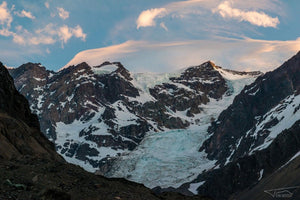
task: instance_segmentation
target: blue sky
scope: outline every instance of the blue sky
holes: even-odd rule
[[[92,65],[100,64],[106,60],[115,61],[120,61],[129,69],[135,71],[154,71],[159,72],[175,70],[179,68],[200,64],[207,60],[212,60],[217,64],[226,68],[242,70],[255,70],[268,71],[273,69],[300,50],[300,0],[187,0],[183,1],[159,0],[144,1],[138,0],[89,0],[85,1],[71,0],[49,0],[43,1],[7,0],[0,2],[0,61],[7,65],[16,67],[26,62],[40,62],[49,69],[57,70],[66,65],[78,63],[85,60]]]

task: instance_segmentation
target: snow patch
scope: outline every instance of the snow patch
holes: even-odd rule
[[[258,181],[260,181],[262,179],[264,171],[264,169],[260,170],[260,175]]]
[[[266,130],[270,131],[269,135],[268,135],[263,144],[253,149],[250,153],[250,155],[254,153],[254,151],[261,150],[267,148],[277,136],[278,135],[284,130],[290,128],[296,121],[300,119],[300,110],[295,110],[296,107],[300,105],[300,95],[294,96],[296,95],[290,95],[279,104],[276,106],[263,116],[263,120],[257,123],[256,126],[256,130],[251,134],[252,136],[257,138],[260,130],[264,130],[264,128],[265,124],[266,124],[276,118],[280,121],[275,125],[274,126],[267,129],[265,129]]]
[[[198,193],[197,189],[206,182],[204,181],[197,183],[191,183],[188,189],[189,191],[196,195],[198,194]]]
[[[295,159],[300,156],[300,151],[298,152],[288,161],[282,166],[278,169],[281,169],[286,166]]]
[[[118,66],[114,64],[109,64],[111,65],[106,65],[99,67],[92,67],[92,71],[96,74],[98,75],[105,74],[109,74],[115,71],[119,68]]]

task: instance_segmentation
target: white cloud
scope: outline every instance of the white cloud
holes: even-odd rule
[[[56,41],[53,37],[49,36],[39,35],[40,36],[36,36],[29,38],[28,44],[29,43],[33,45],[46,44],[52,44],[56,42]]]
[[[199,9],[204,9],[212,8],[213,5],[216,5],[216,1],[220,1],[218,0],[185,0],[187,1],[182,1],[174,2],[167,4],[164,6],[160,8],[155,8],[142,11],[139,16],[137,20],[136,19],[137,28],[143,27],[156,26],[156,24],[155,20],[158,18],[162,18],[170,14],[174,17],[178,17],[183,18],[187,14],[194,13],[192,14],[199,13]]]
[[[87,35],[85,33],[84,34],[82,29],[78,24],[76,27],[72,29],[72,32],[75,37],[80,38],[84,41],[85,41]]]
[[[263,12],[249,11],[244,11],[236,8],[232,8],[229,2],[227,1],[226,1],[218,5],[217,12],[224,18],[232,18],[236,19],[240,21],[246,21],[252,24],[257,26],[270,27],[276,28],[279,23],[278,17],[273,18]]]
[[[34,17],[31,12],[23,10],[20,12],[15,12],[16,15],[20,17],[25,17],[31,19],[35,19],[35,15]]]
[[[61,27],[60,27],[58,31],[58,35],[59,37],[62,42],[62,46],[63,48],[63,44],[68,42],[68,40],[72,37],[81,38],[84,42],[86,38],[86,34],[82,32],[84,31],[82,29],[78,24],[75,28],[71,28],[66,25],[65,25]]]
[[[50,6],[49,2],[45,2],[44,4],[47,9],[51,8],[50,7]]]
[[[168,29],[164,22],[161,22],[160,25],[160,27],[164,29],[166,31],[168,31]]]
[[[138,29],[141,27],[155,26],[156,25],[155,20],[155,18],[160,18],[166,15],[167,14],[167,10],[164,8],[156,8],[152,9],[146,10],[142,12],[141,13],[138,18],[136,22],[137,26],[137,30]]]
[[[58,13],[60,18],[64,19],[64,20],[68,18],[69,18],[69,12],[65,10],[63,9],[65,8],[57,7]]]
[[[18,44],[25,45],[26,43],[24,37],[20,35],[18,35],[14,33],[13,36],[13,42],[17,43]]]
[[[47,24],[44,28],[42,28],[35,30],[35,33],[38,34],[46,34],[53,35],[57,35],[57,29],[56,31],[57,27],[52,23]]]
[[[58,34],[60,38],[63,42],[63,43],[67,43],[67,42],[72,36],[72,34],[70,28],[68,26],[64,25],[65,26],[60,27],[58,33]]]
[[[205,16],[204,20],[215,20],[208,14],[218,13],[224,18],[233,18],[242,21],[247,21],[253,25],[265,27],[271,27],[275,28],[280,23],[277,17],[272,17],[261,11],[257,12],[256,10],[264,10],[269,11],[283,15],[282,10],[278,4],[276,0],[246,0],[242,1],[236,0],[231,0],[232,3],[238,7],[233,9],[228,1],[216,0],[187,0],[183,1],[173,2],[165,5],[160,8],[154,8],[142,11],[136,21],[137,28],[141,27],[145,27],[156,26],[156,20],[159,18],[163,18],[170,15],[173,18],[186,19],[190,19],[189,16]],[[245,9],[250,9],[253,11],[245,11]]]
[[[7,7],[7,5],[6,1],[3,1],[1,5],[0,6],[0,24],[9,28],[10,27],[13,20],[12,16],[11,15],[10,11]]]
[[[279,66],[294,54],[300,49],[300,39],[288,41],[281,41],[255,40],[250,38],[238,39],[216,37],[209,40],[194,40],[160,43],[162,42],[130,41],[117,45],[96,49],[89,50],[78,53],[65,67],[83,62],[86,62],[92,66],[98,65],[105,61],[120,61],[132,71],[149,71],[164,72],[176,70],[185,67],[198,65],[208,60],[214,60],[215,63],[225,68],[250,71],[259,70],[264,72],[272,70]]]
[[[0,29],[0,35],[7,37],[11,36],[12,34],[13,33],[6,28],[2,28],[4,29]]]
[[[79,38],[84,41],[85,41],[87,35],[83,32],[82,28],[78,25],[73,28],[66,25],[60,26],[60,27],[54,24],[50,23],[43,28],[30,32],[26,29],[25,29],[21,26],[20,25],[15,27],[16,32],[13,32],[7,29],[0,29],[0,35],[7,37],[13,36],[13,42],[22,45],[41,45],[39,44],[48,45],[53,44],[59,41],[62,43],[62,46],[67,43],[70,38],[74,37]]]

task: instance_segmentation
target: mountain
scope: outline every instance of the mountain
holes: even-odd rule
[[[218,119],[211,123],[208,129],[210,136],[201,146],[200,151],[207,154],[207,159],[215,161],[216,169],[201,173],[195,180],[190,183],[194,184],[199,183],[197,188],[198,194],[209,194],[216,199],[227,199],[230,197],[234,199],[272,199],[272,196],[263,192],[280,188],[284,188],[278,191],[283,192],[287,188],[294,188],[293,193],[295,199],[300,198],[300,193],[297,189],[300,185],[299,160],[300,142],[300,52],[275,70],[257,78],[253,83],[245,87],[234,99],[233,103],[219,115]],[[189,184],[185,184],[180,188],[186,191]]]
[[[0,62],[0,161],[0,199],[18,199],[22,200],[33,199],[41,199],[50,200],[59,199],[63,200],[76,199],[151,199],[210,199],[199,197],[187,197],[174,193],[165,193],[160,196],[158,196],[142,185],[130,182],[123,179],[109,179],[89,173],[77,166],[66,163],[64,159],[56,153],[54,145],[40,132],[38,119],[36,115],[31,113],[28,102],[23,96],[18,93],[8,72],[6,68]]]
[[[116,160],[138,148],[147,135],[157,135],[166,131],[194,129],[208,125],[227,106],[231,104],[235,95],[239,93],[244,86],[253,82],[256,77],[260,76],[261,72],[239,72],[223,69],[209,61],[198,66],[194,66],[174,73],[155,74],[151,73],[131,73],[119,62],[106,62],[98,66],[90,66],[86,63],[68,67],[57,72],[49,71],[40,64],[28,63],[10,71],[17,88],[29,101],[33,112],[37,114],[41,122],[41,130],[49,139],[55,143],[57,151],[69,162],[83,166],[87,170],[93,172],[100,169],[100,173],[108,174]],[[198,140],[204,141],[208,134],[204,133]],[[172,181],[168,180],[163,185],[172,185]],[[147,183],[156,186],[158,182]],[[160,134],[162,139],[168,134]],[[178,172],[171,175],[176,178]],[[184,176],[180,183],[185,180]],[[168,143],[167,147],[173,144]]]
[[[300,52],[277,69],[263,75],[259,72],[239,72],[223,69],[209,61],[198,66],[190,67],[174,73],[157,74],[145,73],[131,73],[119,62],[106,62],[98,66],[90,66],[86,63],[68,67],[54,73],[39,64],[28,63],[10,71],[17,88],[30,102],[31,108],[41,121],[41,129],[48,138],[55,143],[56,149],[67,161],[83,166],[86,170],[104,174],[109,177],[122,177],[145,185],[158,193],[166,191],[176,191],[187,195],[196,194],[211,196],[216,199],[266,199],[289,192],[296,198],[300,197],[299,191],[300,113],[300,78]],[[293,191],[287,190],[294,187]]]
[[[212,137],[206,141],[202,148],[208,153],[208,157],[219,160],[221,164],[226,162],[226,159],[230,161],[243,156],[245,152],[250,152],[267,147],[277,135],[285,129],[289,128],[299,119],[300,87],[300,72],[299,68],[300,62],[300,52],[298,54],[285,63],[280,67],[272,72],[267,73],[263,76],[259,77],[255,82],[250,85],[245,87],[241,93],[234,100],[233,104],[221,114],[216,122],[208,130]],[[229,146],[232,144],[236,144],[236,146]]]

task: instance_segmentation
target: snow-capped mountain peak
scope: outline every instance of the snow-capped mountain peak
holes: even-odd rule
[[[62,155],[70,162],[78,164],[90,171],[94,171],[100,168],[105,172],[104,168],[110,169],[111,162],[120,156],[133,150],[146,138],[151,135],[155,137],[159,135],[163,137],[161,141],[165,140],[164,136],[174,135],[175,141],[179,141],[184,129],[194,130],[190,132],[191,139],[200,144],[191,151],[185,151],[174,155],[176,159],[185,155],[198,155],[197,150],[207,135],[203,127],[207,127],[210,122],[217,117],[222,110],[233,101],[234,96],[240,92],[245,85],[250,83],[262,73],[245,73],[225,70],[208,61],[200,65],[189,67],[183,70],[170,73],[130,73],[120,62],[105,62],[96,66],[90,66],[85,62],[65,68],[56,73],[50,72],[44,68],[40,68],[36,74],[35,79],[30,77],[32,66],[21,67],[25,70],[15,69],[10,71],[15,80],[16,86],[28,99],[32,105],[32,110],[39,115],[43,132],[56,144],[57,150]],[[169,171],[175,176],[160,183],[151,180],[151,186],[162,185],[179,185],[185,178],[180,181],[176,179],[177,173],[171,170]],[[197,136],[197,130],[202,130],[202,136]],[[195,176],[195,171],[191,174],[185,174],[191,178]],[[182,145],[187,147],[191,140],[182,140],[188,143]],[[32,79],[36,80],[32,82],[25,82]],[[199,160],[200,164],[206,160]],[[192,167],[187,163],[187,168]],[[157,165],[158,170],[162,165]],[[43,80],[38,82],[36,78]],[[162,131],[162,134],[155,134]]]

